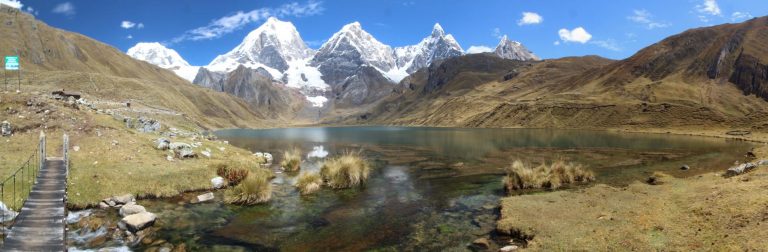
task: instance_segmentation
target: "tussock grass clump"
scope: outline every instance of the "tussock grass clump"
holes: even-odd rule
[[[230,185],[234,185],[238,184],[246,178],[250,173],[248,167],[233,167],[233,164],[223,162],[219,162],[212,165],[211,166],[216,169],[216,174],[226,179]]]
[[[320,173],[328,186],[336,189],[349,188],[363,184],[367,179],[370,172],[370,164],[358,153],[345,153],[343,155],[326,160],[322,165]]]
[[[543,188],[556,189],[565,184],[594,181],[594,174],[579,164],[567,163],[561,160],[555,162],[550,165],[543,164],[536,167],[529,167],[517,160],[510,166],[504,179],[505,189],[511,191],[525,189],[536,189]]]
[[[323,180],[319,173],[315,172],[307,172],[300,174],[297,180],[296,186],[302,195],[306,195],[311,194],[319,190],[323,183]]]
[[[271,199],[272,191],[272,186],[270,182],[272,175],[267,171],[260,172],[251,172],[242,182],[225,193],[225,201],[231,204],[252,205],[266,202]]]
[[[284,152],[283,159],[281,162],[281,166],[287,171],[297,171],[300,169],[301,159],[301,151],[297,148],[292,149],[294,150],[286,151]]]

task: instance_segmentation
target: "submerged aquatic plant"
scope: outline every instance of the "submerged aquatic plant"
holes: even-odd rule
[[[542,188],[557,189],[566,184],[589,182],[594,181],[594,174],[579,164],[571,163],[567,163],[561,160],[554,162],[550,165],[542,164],[536,167],[529,167],[519,160],[515,160],[507,170],[507,174],[504,178],[504,184],[507,191],[526,189],[535,189]]]
[[[368,178],[370,171],[370,164],[358,153],[346,153],[340,156],[331,158],[323,163],[320,173],[328,186],[338,189],[349,188],[363,184]]]
[[[281,166],[282,166],[284,170],[291,172],[292,171],[297,171],[300,169],[301,159],[301,155],[302,157],[300,150],[297,148],[292,149],[294,150],[284,152],[283,159],[281,162]]]
[[[226,192],[225,197],[225,201],[232,204],[252,205],[269,201],[271,199],[272,191],[272,186],[270,182],[272,177],[269,171],[263,170],[264,171],[253,172],[248,175],[241,183]]]
[[[311,194],[319,190],[323,183],[323,180],[319,173],[315,172],[305,172],[300,174],[297,180],[296,186],[302,195],[306,195]]]

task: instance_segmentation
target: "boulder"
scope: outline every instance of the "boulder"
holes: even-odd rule
[[[137,123],[136,127],[139,132],[144,132],[146,133],[159,131],[161,128],[161,124],[157,120],[149,118],[141,117],[137,118]]]
[[[169,147],[173,151],[175,156],[179,158],[191,158],[196,157],[196,155],[192,149],[192,146],[186,143],[178,142],[174,142],[176,143],[171,143]]]
[[[682,165],[680,168],[680,170],[688,170],[691,168],[687,165]]]
[[[211,179],[212,186],[214,189],[218,189],[223,187],[225,185],[225,181],[223,177],[218,176]]]
[[[201,151],[201,154],[206,157],[209,158],[211,157],[211,155],[210,151]]]
[[[134,233],[144,229],[149,226],[153,225],[156,219],[156,215],[150,212],[143,212],[126,216],[121,220],[125,225],[128,230]]]
[[[12,135],[12,128],[10,122],[6,121],[2,121],[2,123],[0,123],[0,135],[4,136],[8,136]]]
[[[156,138],[155,143],[156,149],[161,150],[166,150],[170,148],[170,144],[171,144],[170,140],[162,137],[157,139]]]
[[[490,241],[486,238],[478,238],[473,241],[472,244],[473,245],[477,247],[486,249],[490,247]]]
[[[201,195],[198,195],[197,198],[198,202],[202,202],[209,201],[214,199],[214,194],[211,192],[206,193]]]
[[[508,245],[503,247],[498,251],[503,252],[509,252],[514,251],[518,249],[518,246],[514,245]]]
[[[131,194],[124,194],[126,195],[116,196],[112,197],[112,200],[117,204],[126,204],[130,202],[135,202],[135,197]]]
[[[729,176],[733,176],[745,173],[757,167],[757,165],[753,163],[747,162],[748,163],[741,164],[730,168],[726,171],[726,175]]]
[[[143,206],[133,203],[135,202],[130,202],[120,208],[119,213],[120,215],[125,217],[126,216],[141,213],[146,212],[146,210]]]

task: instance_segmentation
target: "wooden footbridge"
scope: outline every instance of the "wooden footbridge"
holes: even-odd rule
[[[69,169],[68,136],[63,135],[62,157],[47,157],[45,134],[41,132],[37,153],[33,154],[22,167],[0,184],[0,200],[6,205],[4,210],[19,211],[18,213],[6,211],[1,217],[3,236],[2,251],[66,251],[66,218],[67,214],[66,205],[67,177]],[[21,206],[20,210],[16,207],[17,202]]]

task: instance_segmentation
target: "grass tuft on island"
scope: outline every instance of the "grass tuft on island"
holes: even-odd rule
[[[308,195],[313,193],[319,190],[323,184],[323,180],[319,173],[315,172],[305,172],[300,174],[297,180],[296,186],[298,189],[301,195]]]
[[[335,189],[349,188],[363,184],[368,178],[370,171],[370,164],[358,153],[353,153],[349,152],[337,157],[330,158],[324,162],[321,168],[320,173],[326,182],[327,185]]]
[[[590,182],[595,180],[594,174],[579,164],[571,163],[567,163],[561,160],[556,161],[549,165],[543,164],[536,167],[532,167],[523,163],[522,161],[517,160],[507,169],[507,174],[504,178],[505,189],[509,192],[517,190],[530,189],[538,189],[542,188],[555,189],[559,188],[565,184]]]
[[[253,205],[270,201],[272,194],[272,186],[270,181],[273,176],[269,170],[260,169],[250,173],[242,182],[226,192],[225,195],[225,201],[230,204],[247,205]]]
[[[283,161],[282,159],[281,165],[285,171],[291,172],[300,170],[301,158],[301,152],[298,148],[294,148],[293,150],[287,151],[284,152]]]

